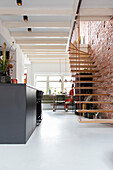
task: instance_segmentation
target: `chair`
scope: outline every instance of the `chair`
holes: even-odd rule
[[[55,111],[58,105],[59,106],[63,105],[64,107],[64,111],[65,109],[65,95],[56,95],[55,106]]]

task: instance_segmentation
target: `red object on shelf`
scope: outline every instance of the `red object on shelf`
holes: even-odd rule
[[[17,84],[18,83],[17,79],[12,79],[12,84]]]

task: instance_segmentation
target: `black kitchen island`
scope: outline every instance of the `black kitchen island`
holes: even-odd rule
[[[29,86],[25,84],[0,84],[0,144],[25,144],[29,138],[32,134],[36,127],[36,116],[37,112],[36,105],[36,95],[37,89],[33,87]]]

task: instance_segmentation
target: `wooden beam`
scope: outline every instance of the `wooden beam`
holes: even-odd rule
[[[29,27],[33,28],[37,27],[38,28],[47,28],[45,29],[50,28],[65,28],[63,29],[67,28],[70,28],[70,23],[68,22],[18,22],[14,21],[16,22],[11,21],[13,22],[4,21],[3,24],[5,27],[10,28],[29,28]]]

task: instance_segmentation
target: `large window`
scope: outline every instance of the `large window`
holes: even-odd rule
[[[44,93],[45,94],[46,94],[47,86],[47,76],[38,76],[38,74],[35,78],[35,84],[36,88],[43,91]]]
[[[67,94],[68,94],[71,88],[72,85],[71,78],[72,80],[71,76],[67,76],[51,75],[37,75],[36,73],[35,78],[35,84],[36,88],[43,91],[45,95],[46,94],[50,94],[49,93],[51,89],[51,94],[55,93],[58,94],[62,91],[63,92],[67,92]]]
[[[49,88],[51,89],[51,93],[56,93],[57,94],[61,92],[61,83],[60,79],[61,81],[61,76],[49,76]]]
[[[64,91],[68,92],[67,93],[68,95],[71,88],[72,84],[71,80],[71,76],[64,76]]]

